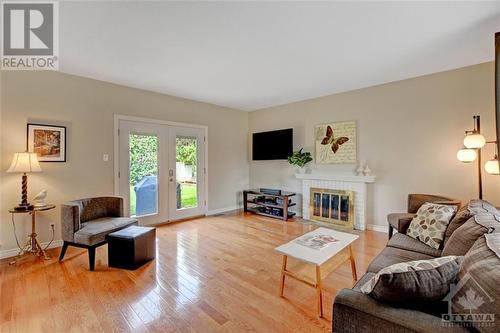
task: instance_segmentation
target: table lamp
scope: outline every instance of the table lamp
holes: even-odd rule
[[[24,152],[14,153],[14,157],[11,165],[7,171],[9,173],[22,173],[22,190],[21,203],[14,210],[25,211],[33,209],[33,205],[29,204],[27,200],[27,173],[36,172],[40,172],[42,171],[39,164],[36,153]]]

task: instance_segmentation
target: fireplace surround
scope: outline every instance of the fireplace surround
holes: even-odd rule
[[[317,188],[341,191],[351,191],[354,193],[353,202],[353,221],[354,229],[363,230],[367,229],[367,205],[369,192],[368,185],[375,182],[375,176],[365,176],[333,174],[296,174],[295,177],[302,181],[302,218],[309,220],[314,220],[310,214],[310,202],[311,198],[310,193],[310,188]]]

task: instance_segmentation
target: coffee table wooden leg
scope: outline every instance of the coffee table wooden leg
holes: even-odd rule
[[[318,315],[320,318],[323,317],[323,309],[322,294],[321,275],[320,266],[317,265],[316,268],[316,285],[318,301]]]
[[[285,273],[287,265],[287,256],[285,255],[283,255],[282,260],[282,265],[280,281],[280,297],[282,297],[284,293],[285,275]]]
[[[357,281],[357,276],[355,260],[353,253],[352,247],[353,246],[349,245],[349,251],[351,266],[352,274],[354,282],[355,281]]]

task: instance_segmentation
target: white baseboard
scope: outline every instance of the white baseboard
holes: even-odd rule
[[[367,224],[367,229],[379,232],[388,233],[388,226],[379,225],[371,224]]]
[[[0,259],[8,258],[17,256],[19,252],[19,248],[15,248],[6,250],[1,250],[0,253]],[[59,247],[61,247],[63,243],[63,240],[54,240],[48,248],[49,249]],[[50,242],[45,242],[40,244],[44,249],[49,243]]]
[[[206,215],[208,216],[215,215],[232,211],[242,209],[244,208],[241,206],[236,205],[234,206],[227,207],[211,210],[209,210]]]

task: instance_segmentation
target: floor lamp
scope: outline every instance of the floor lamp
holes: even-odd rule
[[[464,147],[457,152],[457,159],[462,162],[467,163],[471,163],[477,159],[479,193],[479,199],[483,199],[482,178],[482,162],[481,149],[487,144],[497,144],[497,141],[487,141],[480,131],[480,116],[478,115],[473,116],[474,124],[473,130],[465,131],[465,137],[463,141]],[[498,157],[495,152],[495,156],[490,160],[485,163],[484,167],[486,172],[490,174],[500,174],[500,171]]]

